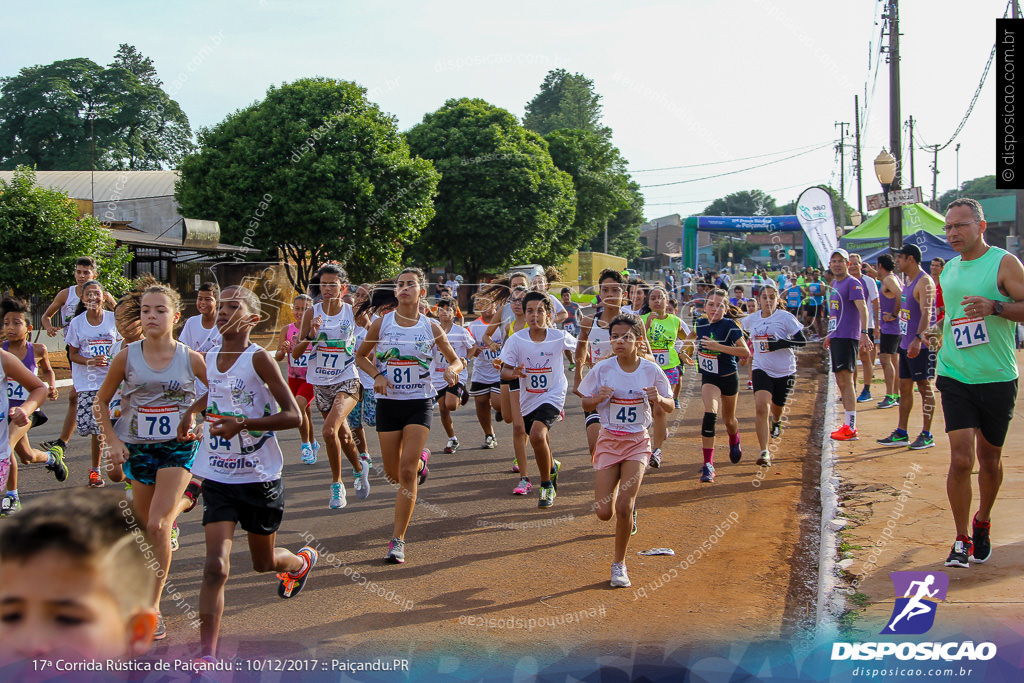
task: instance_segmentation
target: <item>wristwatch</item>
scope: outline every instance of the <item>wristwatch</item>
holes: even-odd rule
[[[1002,314],[1004,309],[1003,302],[998,301],[994,301],[993,303],[994,315],[998,316]]]

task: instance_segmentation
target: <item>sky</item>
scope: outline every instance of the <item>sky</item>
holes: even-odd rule
[[[138,2],[44,0],[6,5],[0,32],[0,76],[15,75],[21,67],[81,56],[108,65],[121,42],[130,44],[152,59],[166,91],[181,104],[194,129],[216,124],[233,111],[262,99],[268,87],[314,75],[355,81],[406,130],[451,98],[480,97],[521,117],[549,70],[560,68],[589,77],[602,98],[604,120],[646,198],[646,217],[699,214],[713,199],[741,190],[764,189],[781,204],[793,200],[809,185],[840,183],[837,122],[847,122],[845,197],[856,208],[857,195],[852,173],[854,95],[862,100],[863,195],[881,192],[870,162],[889,141],[889,67],[878,53],[883,5],[876,0],[675,0],[670,2],[534,1],[511,3],[397,0],[387,3],[297,0]],[[959,124],[977,88],[995,38],[995,20],[1006,12],[1007,0],[904,0],[900,6],[902,120],[913,117],[919,144],[946,144]],[[938,154],[938,194],[972,178],[995,173],[994,66],[970,117],[954,143]],[[932,153],[914,150],[915,182],[930,198]],[[904,186],[909,185],[909,158],[904,158]]]

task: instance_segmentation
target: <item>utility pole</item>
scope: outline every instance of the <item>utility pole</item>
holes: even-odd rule
[[[894,156],[896,165],[894,178],[890,188],[890,192],[901,189],[902,154],[901,133],[902,121],[900,111],[899,51],[899,39],[898,0],[887,0],[887,8],[885,18],[888,24],[888,54],[890,77],[890,153]],[[889,207],[889,220],[890,248],[897,251],[902,245],[902,207]]]
[[[840,203],[840,226],[844,229],[846,225],[845,204],[845,175],[844,177],[845,167],[844,151],[845,145],[845,130],[850,124],[847,122],[835,122],[834,126],[840,127],[840,137],[837,147],[840,154],[840,191],[839,195]]]
[[[859,96],[855,94],[855,166],[857,185],[857,210],[863,217],[862,192],[861,159],[860,128],[859,115]]]
[[[939,172],[937,166],[937,156],[939,149],[939,144],[930,146],[933,153],[933,162],[931,166],[931,169],[933,173],[933,184],[932,199],[930,203],[933,209],[938,210],[937,197],[937,176]]]
[[[910,160],[910,186],[911,188],[916,186],[915,180],[914,153],[914,148],[913,125],[914,121],[912,115],[908,118],[908,126],[909,130],[908,134],[910,142],[909,148]]]

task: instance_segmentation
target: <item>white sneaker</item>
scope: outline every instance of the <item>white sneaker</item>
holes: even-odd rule
[[[347,503],[345,486],[343,482],[336,482],[331,484],[331,495],[329,503],[329,509],[340,509],[346,507]]]
[[[309,444],[301,444],[301,460],[303,464],[315,464],[317,459],[312,446]]]
[[[761,452],[761,455],[757,458],[756,463],[759,466],[766,467],[770,467],[772,463],[771,458],[769,451],[766,450]]]
[[[370,495],[370,483],[369,478],[370,466],[366,461],[362,461],[363,468],[361,472],[355,474],[354,487],[358,500],[364,500]]]
[[[446,446],[443,452],[447,454],[451,454],[455,453],[458,449],[460,445],[458,438],[454,436],[449,438]]]
[[[612,566],[611,587],[630,587],[631,583],[626,571],[626,567],[624,563],[613,563]]]
[[[489,434],[485,436],[485,440],[482,447],[486,449],[494,449],[497,444],[497,440],[493,434]]]

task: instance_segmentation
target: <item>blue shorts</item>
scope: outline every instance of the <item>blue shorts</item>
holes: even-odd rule
[[[362,388],[360,400],[353,408],[347,417],[349,427],[353,430],[358,429],[364,425],[372,427],[376,426],[376,399],[372,389]]]
[[[163,468],[182,468],[190,471],[192,465],[199,446],[199,441],[180,442],[176,440],[140,444],[126,444],[129,452],[129,457],[122,467],[126,477],[145,485],[154,485],[157,471]]]

